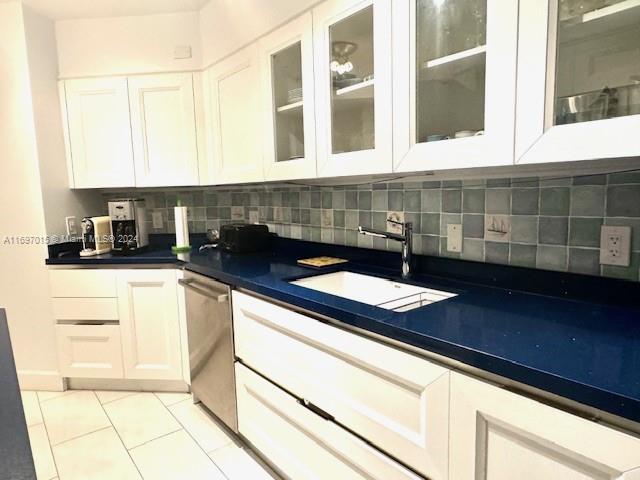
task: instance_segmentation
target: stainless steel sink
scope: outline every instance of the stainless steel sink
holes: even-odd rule
[[[345,271],[338,271],[304,278],[292,281],[290,283],[314,290],[334,295],[363,303],[398,312],[404,312],[450,298],[454,297],[458,294],[403,283],[373,276]]]

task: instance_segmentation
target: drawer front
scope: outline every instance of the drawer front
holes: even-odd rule
[[[61,374],[68,377],[113,378],[123,378],[123,371],[122,356],[119,326],[115,325],[55,325],[58,348],[58,355]]]
[[[118,320],[118,304],[117,299],[113,298],[52,298],[54,317],[55,321],[62,320]]]
[[[287,476],[293,479],[357,479],[404,480],[421,478],[382,453],[346,431],[331,421],[322,418],[301,405],[296,399],[242,365],[236,362],[238,416],[240,433],[245,437]]]
[[[448,442],[449,370],[417,357],[329,325],[262,300],[233,291],[235,352],[237,356],[254,369],[295,395],[307,399],[333,416],[340,423],[411,467],[433,479],[447,479]]]
[[[116,270],[94,269],[83,269],[65,270],[51,269],[49,273],[52,297],[116,297]]]

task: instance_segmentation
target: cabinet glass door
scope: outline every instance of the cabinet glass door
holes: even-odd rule
[[[525,164],[637,157],[640,153],[640,26],[640,0],[519,0],[520,29],[518,37],[518,54],[515,157],[517,163]]]
[[[486,28],[487,0],[418,0],[416,11],[416,121],[415,142],[429,142],[468,137],[484,133],[486,54]]]
[[[394,170],[403,172],[512,165],[515,124],[515,115],[518,18],[519,0],[412,0],[394,3]]]
[[[373,5],[372,5],[330,26],[329,32],[330,48],[329,67],[331,78],[331,111],[332,115],[331,148],[333,154],[375,149],[374,82]]]
[[[591,121],[640,114],[640,3],[636,0],[560,0],[558,8],[557,49],[554,124],[559,125]]]
[[[304,145],[303,96],[301,61],[301,43],[298,42],[270,56],[273,87],[273,111],[275,111],[275,138],[276,160],[278,162],[293,160],[305,157]]]

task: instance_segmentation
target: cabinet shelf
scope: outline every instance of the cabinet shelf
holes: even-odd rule
[[[427,61],[422,64],[422,69],[429,69],[449,64],[453,62],[456,62],[485,53],[486,53],[486,45],[482,45],[452,54]]]
[[[374,79],[364,81],[350,86],[338,89],[335,91],[335,95],[343,99],[369,99],[373,98],[374,94]]]
[[[604,33],[611,32],[634,25],[638,25],[640,21],[640,0],[626,0],[619,3],[597,9],[589,12],[565,19],[560,21],[560,26],[566,30],[564,36],[567,41],[598,37]]]
[[[277,113],[288,114],[299,112],[301,113],[303,109],[303,100],[301,100],[296,102],[281,106],[276,109]]]

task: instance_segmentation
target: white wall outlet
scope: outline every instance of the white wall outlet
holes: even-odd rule
[[[69,216],[65,218],[66,230],[67,236],[74,236],[78,234],[77,225],[77,221],[75,216]]]
[[[249,222],[253,224],[255,224],[259,223],[259,211],[257,210],[253,210],[249,211]]]
[[[485,229],[484,236],[485,240],[497,242],[509,242],[510,238],[510,215],[485,215]]]
[[[175,59],[187,59],[192,58],[192,51],[191,46],[177,46],[174,48],[173,57]]]
[[[462,252],[462,224],[447,224],[447,250],[450,252]]]
[[[396,211],[387,212],[386,230],[389,233],[403,234],[403,229],[402,225],[390,222],[391,219],[394,222],[404,223],[405,219],[404,212]]]
[[[626,266],[630,266],[631,227],[626,226],[601,226],[600,257],[600,264],[607,265]]]
[[[152,218],[153,228],[155,229],[159,229],[163,228],[163,221],[162,212],[160,211],[153,211],[152,214]]]

